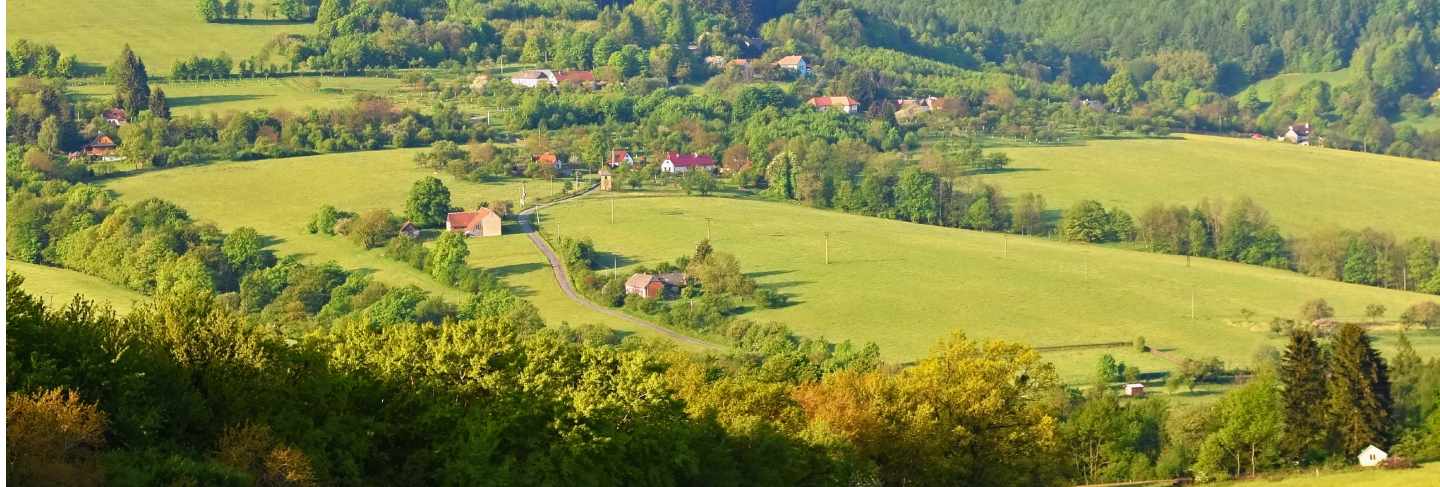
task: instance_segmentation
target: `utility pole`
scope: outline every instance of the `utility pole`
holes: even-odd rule
[[[613,194],[610,198],[610,224],[614,224],[614,197]]]
[[[1186,266],[1187,268],[1191,267],[1191,255],[1187,254],[1186,255]]]
[[[1002,258],[1008,258],[1008,235],[1002,233]]]
[[[829,244],[830,232],[824,232],[825,242],[824,251],[825,249],[825,262],[827,265],[830,264],[830,255]]]
[[[705,218],[706,224],[706,240],[710,240],[711,236],[711,220],[710,216]]]

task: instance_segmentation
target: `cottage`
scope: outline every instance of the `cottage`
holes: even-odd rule
[[[607,163],[610,167],[618,167],[622,165],[632,165],[636,162],[633,157],[627,150],[621,149],[616,149],[611,151],[610,157]]]
[[[1145,388],[1144,384],[1138,383],[1130,383],[1124,385],[1124,395],[1130,397],[1143,397],[1145,394]]]
[[[1368,445],[1357,457],[1360,466],[1365,467],[1374,467],[1379,465],[1388,458],[1388,453],[1373,445]]]
[[[500,216],[489,208],[480,208],[474,211],[466,212],[451,212],[446,215],[446,231],[461,232],[466,236],[475,237],[488,237],[502,235],[502,222]]]
[[[681,272],[658,273],[656,276],[665,286],[673,288],[682,288],[688,285],[688,275]]]
[[[86,156],[103,160],[109,161],[118,159],[117,150],[117,145],[109,135],[100,134],[83,146],[82,153]]]
[[[402,236],[413,239],[419,238],[420,234],[420,230],[410,221],[406,221],[400,228],[398,234]]]
[[[128,123],[128,117],[124,109],[112,107],[103,110],[101,116],[107,122],[118,127]]]
[[[791,55],[784,57],[773,63],[775,66],[795,72],[797,75],[802,77],[808,75],[810,72],[809,64],[803,56],[797,55]]]
[[[548,69],[539,69],[522,71],[511,77],[512,84],[529,88],[534,88],[543,84],[551,86],[557,86],[561,84],[571,84],[592,85],[594,81],[593,73],[589,71],[556,71]]]
[[[556,171],[563,169],[564,165],[563,161],[553,152],[547,152],[532,156],[532,160],[542,167],[558,170]]]
[[[859,110],[859,102],[856,100],[847,96],[830,96],[828,97],[814,97],[809,100],[809,104],[817,109],[826,110],[834,110],[849,114],[857,113]]]
[[[1283,140],[1300,145],[1308,145],[1312,131],[1311,125],[1308,123],[1303,124],[1297,124],[1289,126],[1288,130],[1282,137]]]
[[[629,277],[625,283],[625,293],[639,296],[646,299],[656,299],[662,296],[665,285],[658,277],[652,274],[640,273],[636,273]]]
[[[754,79],[754,62],[750,59],[734,59],[725,64],[726,67],[733,67],[739,70],[745,80]]]
[[[590,86],[594,84],[595,80],[593,73],[590,71],[560,71],[555,73],[555,85],[566,84],[573,84],[585,86]]]
[[[599,190],[604,191],[613,191],[613,175],[608,166],[602,166],[597,173],[600,179],[599,184]]]
[[[667,173],[683,173],[694,169],[713,170],[715,166],[715,161],[711,157],[694,153],[688,155],[674,152],[668,152],[665,159],[661,165],[661,171]]]

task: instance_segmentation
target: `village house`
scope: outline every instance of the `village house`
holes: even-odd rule
[[[1145,393],[1145,388],[1144,384],[1138,383],[1130,383],[1124,385],[1124,395],[1128,397],[1144,397]]]
[[[609,159],[606,163],[611,167],[618,167],[622,165],[632,165],[636,162],[633,157],[627,150],[621,149],[616,149],[611,151]]]
[[[652,274],[642,273],[636,273],[629,277],[625,282],[625,293],[639,296],[645,299],[657,299],[663,295],[664,287],[664,283],[656,276]]]
[[[128,123],[128,117],[126,113],[123,109],[114,107],[103,110],[101,116],[106,122],[118,127]]]
[[[546,152],[538,155],[532,155],[532,160],[542,167],[554,169],[555,171],[563,170],[564,166],[563,160],[562,160],[553,152]]]
[[[1311,127],[1309,123],[1297,124],[1289,126],[1288,131],[1280,138],[1291,143],[1301,145],[1309,145],[1310,138],[1312,131]]]
[[[848,114],[853,114],[859,112],[859,102],[856,100],[847,96],[830,96],[826,97],[814,97],[809,100],[809,104],[817,109],[838,111]]]
[[[117,145],[109,135],[100,134],[84,145],[81,152],[85,156],[98,159],[104,161],[112,161],[120,159],[117,152]]]
[[[687,172],[693,169],[712,170],[715,168],[715,161],[709,156],[696,153],[688,154],[684,154],[673,152],[668,152],[665,159],[661,165],[661,172],[670,173],[682,173]]]
[[[488,208],[480,208],[474,211],[464,212],[451,212],[446,215],[446,231],[460,232],[469,237],[488,237],[502,235],[502,224],[501,217],[496,213]]]
[[[808,61],[802,56],[794,55],[784,57],[773,63],[775,66],[795,72],[798,76],[802,77],[807,76],[810,72],[810,67]]]
[[[1365,449],[1361,451],[1357,458],[1359,465],[1363,467],[1374,467],[1379,465],[1385,461],[1388,457],[1388,453],[1373,445],[1369,445]]]
[[[745,80],[753,79],[755,75],[754,68],[754,63],[752,59],[734,59],[725,64],[726,67],[734,67],[740,71]]]
[[[680,271],[654,274],[646,273],[635,273],[625,281],[625,293],[636,295],[646,299],[655,299],[663,297],[666,290],[684,288],[688,283],[688,276]]]
[[[398,235],[413,239],[419,238],[420,234],[420,230],[410,220],[403,223],[398,232]]]
[[[552,86],[557,86],[563,84],[576,84],[591,86],[595,83],[592,71],[557,71],[546,69],[537,70],[528,70],[520,72],[511,77],[512,84],[525,87],[532,88],[545,84]]]

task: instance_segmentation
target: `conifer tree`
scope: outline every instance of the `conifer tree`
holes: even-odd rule
[[[1322,350],[1310,331],[1297,330],[1291,333],[1288,345],[1283,355],[1280,370],[1280,379],[1284,389],[1284,398],[1287,429],[1287,445],[1292,449],[1288,452],[1295,458],[1302,459],[1321,453],[1325,436],[1324,411],[1326,394],[1325,379],[1325,362]]]
[[[170,119],[170,112],[165,94],[162,89],[157,87],[151,94],[149,102],[149,110],[154,116],[165,119]]]
[[[1370,444],[1383,445],[1388,438],[1391,406],[1390,387],[1386,362],[1371,345],[1369,336],[1357,325],[1348,323],[1343,325],[1333,340],[1331,359],[1328,364],[1327,398],[1326,405],[1328,412],[1326,420],[1331,429],[1332,452],[1346,456],[1353,455]]]
[[[131,49],[127,43],[123,48],[119,58],[109,69],[109,74],[115,86],[115,104],[133,115],[144,109],[148,108],[148,99],[150,91],[148,83],[148,76],[143,62]]]

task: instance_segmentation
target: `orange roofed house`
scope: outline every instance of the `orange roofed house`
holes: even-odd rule
[[[500,216],[488,208],[480,208],[474,211],[464,212],[451,212],[446,215],[446,231],[461,232],[466,236],[475,237],[481,237],[500,236],[502,232],[502,224]]]
[[[849,114],[857,113],[859,110],[859,102],[856,100],[847,96],[829,96],[827,97],[814,97],[809,100],[809,104],[818,109],[825,110],[834,110]]]
[[[803,77],[809,74],[810,70],[808,61],[803,56],[797,55],[789,55],[781,58],[774,63],[775,66],[795,72],[798,76]]]

